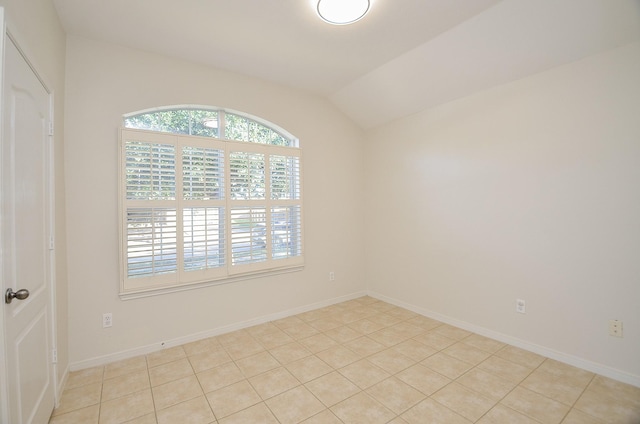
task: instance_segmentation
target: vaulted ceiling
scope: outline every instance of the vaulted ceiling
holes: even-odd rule
[[[398,118],[612,48],[640,40],[640,0],[371,0],[371,12],[362,20],[347,26],[329,25],[317,17],[314,0],[53,0],[66,32],[200,63],[304,90],[327,98],[365,130]]]

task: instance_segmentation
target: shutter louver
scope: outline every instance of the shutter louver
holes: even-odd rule
[[[183,198],[186,200],[219,200],[224,198],[224,150],[218,149],[193,147],[187,146],[182,149],[183,187]]]
[[[245,264],[249,264],[266,261],[267,257],[266,224],[266,208],[242,208],[231,208],[231,239],[232,265]]]
[[[298,157],[290,156],[272,155],[270,158],[270,183],[271,199],[278,200],[300,200],[300,162]]]
[[[129,278],[144,277],[177,272],[176,244],[176,209],[164,208],[129,208],[127,212],[127,275]]]
[[[171,145],[136,141],[128,141],[125,146],[126,166],[126,200],[146,200],[175,199],[176,186],[175,175],[175,146]]]
[[[238,132],[246,125],[252,140],[243,142],[134,130],[122,130],[120,189],[122,231],[121,235],[122,275],[121,296],[137,296],[141,293],[181,290],[181,286],[194,286],[268,272],[278,272],[298,269],[303,265],[302,186],[300,149],[273,142],[281,135],[267,127],[238,119]]]
[[[184,246],[184,265],[185,271],[203,270],[225,266],[225,225],[224,208],[195,208],[186,208],[183,210]]]
[[[273,259],[283,259],[300,256],[302,255],[302,232],[301,211],[299,206],[290,206],[288,207],[274,207],[271,211],[271,227],[272,249],[272,255]]]
[[[230,152],[230,174],[231,198],[235,200],[261,200],[265,198],[265,171],[264,167],[265,155],[260,153],[246,152],[234,152]]]

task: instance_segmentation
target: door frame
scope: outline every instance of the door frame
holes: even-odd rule
[[[4,130],[4,82],[5,46],[6,42],[13,42],[24,59],[48,94],[49,106],[49,118],[50,125],[48,153],[48,185],[49,195],[48,214],[50,243],[48,260],[49,264],[49,270],[48,281],[50,297],[49,302],[49,318],[50,326],[48,330],[52,351],[47,354],[52,362],[51,373],[51,380],[53,385],[54,401],[55,406],[59,405],[61,390],[59,386],[57,358],[53,357],[57,355],[57,322],[56,295],[55,212],[55,134],[53,130],[54,116],[54,95],[47,81],[29,58],[34,57],[25,50],[26,43],[20,41],[25,39],[19,35],[19,31],[11,24],[10,18],[6,14],[4,8],[0,6],[0,142],[3,142]],[[4,379],[0,381],[0,422],[8,422],[10,403],[10,388],[7,381]],[[4,310],[0,311],[0,375],[7,375],[7,369],[12,365],[7,363],[4,314]],[[3,235],[0,230],[0,252],[4,247]],[[5,259],[3,253],[0,257],[0,268]],[[0,284],[2,291],[4,297],[4,284]],[[5,304],[3,298],[0,303],[3,308]],[[2,189],[2,184],[0,184],[0,196]],[[3,218],[0,209],[0,220]],[[0,182],[3,176],[0,172]],[[0,156],[0,166],[2,166],[1,158]]]

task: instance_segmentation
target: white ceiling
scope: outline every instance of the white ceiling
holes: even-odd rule
[[[371,0],[371,12],[362,20],[347,26],[331,26],[317,17],[312,0],[53,0],[67,33],[106,41],[205,64],[304,90],[326,97],[364,129],[368,129],[433,106],[640,39],[640,0]]]

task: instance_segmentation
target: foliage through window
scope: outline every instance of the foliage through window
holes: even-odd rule
[[[216,282],[245,275],[300,267],[303,263],[301,153],[296,140],[281,129],[241,114],[224,111],[189,108],[157,110],[124,117],[125,128],[121,130],[121,167],[122,295]]]
[[[280,131],[256,120],[246,116],[221,110],[213,110],[186,108],[184,109],[175,109],[159,110],[132,115],[125,117],[124,122],[124,127],[179,134],[223,138],[229,140],[243,141],[280,146],[296,147],[296,138],[286,136]]]

